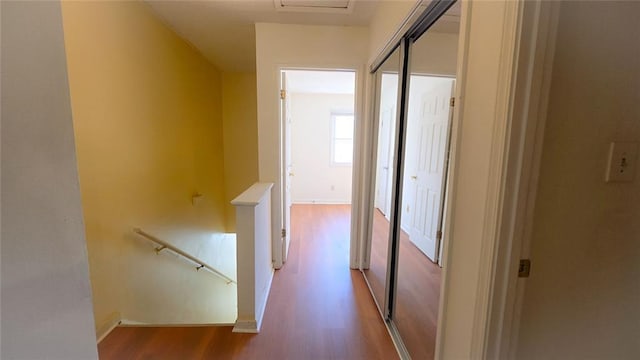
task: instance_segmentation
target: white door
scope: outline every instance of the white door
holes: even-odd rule
[[[395,142],[396,116],[398,89],[398,75],[394,73],[383,73],[380,78],[380,98],[378,146],[378,151],[376,179],[376,183],[375,206],[389,219],[391,206],[391,197],[393,174],[393,170]]]
[[[395,123],[395,106],[381,110],[380,117],[378,142],[379,142],[378,149],[376,199],[376,206],[388,219],[390,211],[390,195],[392,157],[391,140],[392,132],[392,127]]]
[[[410,237],[411,241],[433,261],[437,262],[439,241],[441,236],[439,226],[441,222],[447,151],[448,149],[451,106],[450,102],[454,81],[452,80],[443,81],[421,97],[422,114],[419,126],[418,157],[416,172],[412,177],[416,184],[414,203],[415,208]]]
[[[283,206],[282,227],[284,231],[282,238],[282,255],[283,263],[286,261],[290,242],[290,222],[291,200],[291,177],[293,174],[291,159],[291,128],[290,105],[289,97],[287,92],[286,71],[281,71],[281,112],[282,134],[282,177],[281,181],[282,187],[282,202]]]

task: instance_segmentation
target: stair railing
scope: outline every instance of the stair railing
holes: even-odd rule
[[[137,234],[159,245],[155,250],[158,255],[162,251],[167,250],[177,254],[182,257],[187,259],[196,264],[197,264],[196,271],[203,269],[207,270],[224,280],[228,284],[232,283],[237,284],[237,282],[216,269],[212,266],[174,246],[146,232],[139,228],[134,228],[133,231]]]

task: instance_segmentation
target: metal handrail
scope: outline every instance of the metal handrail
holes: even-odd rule
[[[137,234],[143,237],[160,245],[160,246],[155,248],[156,253],[160,253],[162,251],[166,249],[171,251],[181,256],[190,260],[198,265],[196,268],[197,271],[203,268],[211,272],[221,278],[225,280],[227,284],[234,283],[238,284],[236,281],[225,275],[213,267],[189,254],[174,246],[146,232],[139,228],[134,228],[133,231]]]

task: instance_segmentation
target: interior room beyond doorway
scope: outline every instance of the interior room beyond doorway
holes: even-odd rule
[[[351,204],[351,181],[353,150],[355,73],[343,71],[286,70],[287,124],[290,128],[291,138],[290,144],[291,160],[290,166],[291,198],[292,204]]]
[[[282,164],[282,174],[285,234],[290,233],[291,206],[350,205],[351,201],[355,116],[355,71],[290,69],[281,71],[281,112],[283,128],[282,147],[283,151]],[[349,229],[340,237],[345,239],[345,257],[349,256]],[[289,237],[285,235],[285,241],[290,241]]]

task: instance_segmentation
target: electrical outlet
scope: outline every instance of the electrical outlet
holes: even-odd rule
[[[631,182],[634,180],[638,149],[638,142],[611,142],[609,150],[609,154],[607,170],[605,178],[606,182]]]

